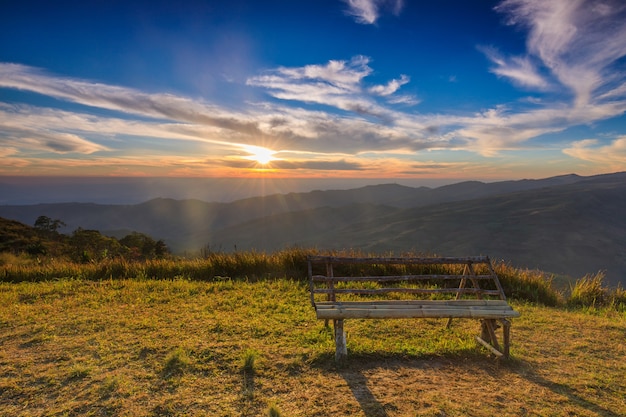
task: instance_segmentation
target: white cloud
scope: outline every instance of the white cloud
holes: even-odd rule
[[[273,97],[283,100],[289,100],[326,105],[368,117],[372,116],[388,123],[393,116],[391,111],[379,105],[368,93],[393,99],[393,94],[403,85],[409,82],[409,78],[403,74],[400,79],[390,81],[387,85],[378,85],[368,88],[363,85],[364,78],[371,74],[372,70],[369,66],[369,58],[362,56],[357,56],[348,61],[340,61],[332,60],[324,65],[311,65],[291,68],[281,67],[267,72],[263,75],[252,77],[247,80],[248,85],[265,88]],[[398,98],[398,102],[403,101],[408,104],[410,97]]]
[[[388,9],[395,15],[399,15],[404,5],[404,0],[344,0],[348,7],[347,14],[354,17],[357,23],[366,24],[375,24],[382,12],[382,9]]]
[[[615,0],[608,0],[601,3],[594,0],[505,0],[495,9],[507,14],[510,24],[521,25],[529,30],[527,42],[528,57],[516,57],[498,62],[496,58],[490,57],[496,64],[499,75],[510,77],[513,80],[529,86],[541,87],[535,67],[531,63],[531,59],[537,59],[560,84],[568,88],[575,95],[574,106],[583,107],[597,100],[600,92],[606,94],[623,83],[624,74],[612,71],[611,66],[619,59],[626,55],[626,2]]]
[[[626,165],[626,137],[620,137],[607,144],[599,145],[599,141],[595,139],[588,139],[579,141],[572,143],[571,147],[564,149],[562,152],[574,158],[590,162],[604,167],[608,170],[623,170]]]
[[[531,61],[529,57],[513,57],[507,60],[502,57],[495,48],[489,47],[481,47],[479,48],[496,66],[490,70],[497,75],[511,79],[513,83],[523,87],[534,88],[541,90],[546,90],[549,86],[549,82],[540,74],[535,66]]]
[[[11,149],[22,149],[27,148],[33,150],[44,151],[63,154],[68,153],[74,153],[91,154],[108,148],[89,140],[75,133],[67,132],[72,128],[66,123],[62,123],[58,126],[48,123],[31,123],[38,118],[31,113],[32,107],[24,107],[17,109],[4,106],[0,106],[0,144]],[[29,113],[24,113],[25,109]]]
[[[217,106],[183,97],[167,94],[149,94],[130,88],[116,86],[48,75],[38,69],[17,64],[0,63],[0,88],[10,88],[28,91],[96,108],[107,109],[140,116],[166,120],[173,120],[213,126],[237,131],[246,134],[260,133],[255,124],[248,121],[240,115],[235,115]]]
[[[385,85],[377,85],[370,88],[369,91],[377,95],[384,96],[388,96],[395,93],[401,86],[406,84],[410,81],[410,77],[406,75],[402,74],[400,79],[394,79],[390,81]]]
[[[409,95],[396,95],[398,96],[393,96],[388,98],[387,101],[392,104],[399,104],[412,105],[410,106],[416,105],[420,103],[420,100],[413,96]]]
[[[304,98],[304,93],[319,91],[319,96],[347,95],[360,92],[360,85],[363,79],[373,71],[369,66],[369,57],[357,56],[348,61],[339,60],[331,60],[325,65],[309,65],[294,68],[280,67],[263,75],[252,77],[247,80],[248,85],[265,87],[273,91],[282,92],[287,94],[292,93],[297,97]]]

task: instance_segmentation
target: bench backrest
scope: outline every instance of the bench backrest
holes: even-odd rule
[[[488,256],[466,257],[360,257],[308,256],[308,272],[311,302],[314,307],[318,301],[337,301],[344,296],[366,296],[370,298],[382,298],[387,299],[413,297],[465,298],[507,300],[502,287]]]

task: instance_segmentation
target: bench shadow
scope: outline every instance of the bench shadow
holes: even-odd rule
[[[436,369],[440,367],[457,367],[461,369],[481,369],[493,377],[506,381],[508,375],[515,374],[532,384],[549,390],[556,394],[564,396],[572,403],[597,415],[608,417],[621,417],[622,415],[601,405],[597,404],[581,395],[572,387],[565,384],[549,380],[535,371],[533,365],[521,359],[513,358],[507,361],[499,361],[482,353],[478,354],[470,351],[461,351],[442,355],[381,354],[350,354],[347,360],[341,365],[335,364],[333,354],[322,355],[312,362],[312,366],[331,372],[335,372],[343,378],[361,409],[366,417],[386,417],[395,410],[395,405],[382,403],[369,388],[368,371],[381,368],[389,370],[406,369]]]
[[[474,360],[478,357],[475,352],[467,351],[461,351],[447,355],[437,355],[421,354],[417,355],[407,354],[398,354],[383,352],[372,354],[349,353],[348,358],[341,364],[335,364],[334,354],[323,354],[311,362],[311,366],[331,372],[335,372],[343,378],[355,399],[358,403],[365,417],[387,417],[397,409],[393,404],[384,403],[379,400],[369,388],[370,382],[366,374],[369,370],[378,369],[394,370],[403,369],[431,369],[459,362],[465,362],[470,359]],[[489,357],[483,360],[490,361]]]
[[[547,379],[543,376],[535,372],[534,368],[530,363],[517,359],[514,363],[508,366],[509,369],[532,384],[544,387],[556,394],[565,396],[569,402],[574,403],[587,410],[600,416],[609,417],[621,417],[623,415],[595,403],[577,393],[575,389],[567,385]]]
[[[348,369],[344,368],[339,370],[339,373],[345,381],[366,417],[388,417],[388,414],[385,408],[373,394],[368,386],[368,380],[360,368],[352,369]]]

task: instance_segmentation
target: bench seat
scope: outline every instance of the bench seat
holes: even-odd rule
[[[370,318],[374,319],[395,318],[463,318],[486,319],[512,318],[519,317],[519,312],[515,311],[505,300],[410,300],[404,301],[391,300],[387,301],[355,302],[316,302],[316,309],[317,319],[335,319]]]

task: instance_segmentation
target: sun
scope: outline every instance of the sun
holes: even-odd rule
[[[279,159],[274,156],[277,152],[267,148],[249,145],[245,146],[245,150],[251,154],[245,157],[245,158],[256,162],[261,165],[266,165],[273,161]]]

